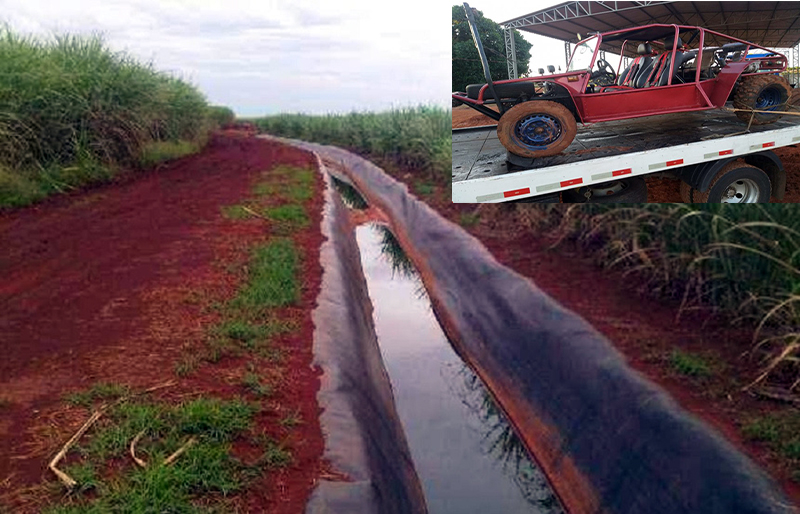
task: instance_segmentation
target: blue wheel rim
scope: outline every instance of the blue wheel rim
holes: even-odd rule
[[[561,122],[556,118],[546,114],[532,114],[518,121],[514,128],[515,137],[521,145],[530,150],[540,150],[545,149],[559,140],[563,132]]]
[[[761,91],[756,101],[755,109],[759,110],[775,110],[783,103],[780,88],[770,86]]]

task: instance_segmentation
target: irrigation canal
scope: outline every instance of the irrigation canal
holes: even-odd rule
[[[359,225],[356,232],[363,268],[374,309],[374,319],[382,357],[390,378],[398,411],[431,514],[461,514],[490,512],[552,514],[564,512],[542,473],[533,461],[477,376],[465,365],[452,348],[434,316],[423,287],[412,264],[407,260],[392,233],[382,225]]]

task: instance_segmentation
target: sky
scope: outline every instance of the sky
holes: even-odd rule
[[[56,33],[102,33],[109,47],[116,51],[124,51],[162,70],[169,71],[200,87],[212,104],[228,105],[241,117],[288,112],[320,113],[381,110],[420,104],[450,106],[451,56],[450,24],[452,0],[406,0],[397,3],[344,0],[323,3],[318,0],[275,1],[127,0],[0,0],[0,23],[8,23],[14,32],[50,36]]]

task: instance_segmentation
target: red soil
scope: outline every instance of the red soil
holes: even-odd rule
[[[773,202],[784,203],[800,203],[800,148],[793,146],[777,148],[775,152],[783,161],[787,175],[787,182],[785,198],[779,202],[773,198]],[[646,178],[648,189],[648,202],[653,203],[682,202],[680,194],[680,181],[676,179],[654,177],[650,176]],[[496,121],[464,105],[452,109],[452,128],[462,128],[486,125],[496,125]]]
[[[204,151],[144,174],[133,175],[86,193],[50,199],[40,205],[0,216],[0,349],[4,357],[0,366],[0,506],[30,504],[24,489],[51,478],[45,463],[86,418],[85,410],[64,406],[62,397],[99,381],[122,383],[138,390],[175,377],[174,366],[179,357],[203,346],[208,325],[218,317],[208,305],[232,296],[241,278],[225,270],[225,263],[246,260],[250,246],[267,238],[268,230],[262,220],[226,220],[219,209],[247,198],[258,175],[279,164],[313,167],[314,160],[299,150],[230,132],[215,136]],[[311,314],[322,275],[317,255],[322,239],[319,229],[322,184],[318,177],[314,198],[305,206],[312,219],[311,227],[293,236],[302,253],[302,300],[299,306],[280,310],[280,316],[297,320],[299,329],[274,342],[285,353],[275,397],[257,420],[271,436],[286,443],[295,458],[292,467],[269,473],[238,501],[264,512],[301,512],[317,476],[323,471],[321,435],[315,396],[319,386],[317,374],[311,367]],[[232,358],[208,365],[159,394],[175,400],[200,394],[227,397],[243,393],[239,382],[245,358]],[[277,420],[298,411],[304,423],[289,430],[277,427]]]

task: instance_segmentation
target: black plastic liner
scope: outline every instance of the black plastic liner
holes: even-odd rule
[[[323,221],[323,233],[327,239],[320,250],[323,267],[322,287],[312,316],[314,324],[314,364],[322,369],[321,386],[317,397],[322,411],[320,420],[325,440],[324,458],[330,462],[335,470],[346,475],[348,481],[320,480],[305,509],[308,514],[325,513],[355,514],[366,513],[426,513],[426,508],[422,491],[395,406],[389,378],[384,368],[374,328],[371,304],[362,270],[359,251],[346,207],[328,184],[326,191],[326,214]]]
[[[328,166],[346,174],[372,206],[383,210],[391,221],[392,229],[421,274],[436,315],[457,351],[478,373],[507,414],[570,513],[726,513],[781,513],[796,512],[774,481],[712,429],[682,409],[664,391],[628,366],[623,357],[604,337],[580,317],[558,305],[528,279],[499,264],[476,239],[408,194],[407,188],[364,159],[340,149],[295,141],[297,146],[316,152]]]

